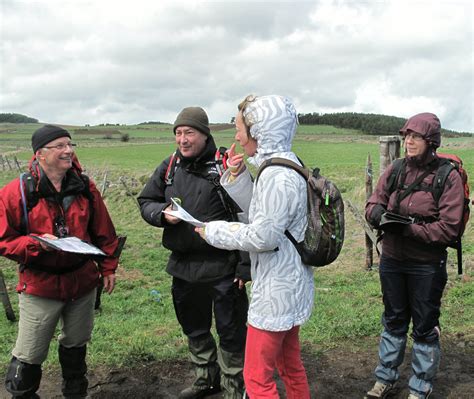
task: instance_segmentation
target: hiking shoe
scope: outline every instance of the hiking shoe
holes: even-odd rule
[[[378,381],[377,381],[374,386],[371,390],[366,393],[365,399],[381,399],[386,398],[389,392],[394,388],[394,384],[385,384]]]
[[[432,392],[432,390],[431,390],[423,396],[420,396],[412,392],[409,394],[407,399],[428,399],[430,395]]]
[[[215,386],[211,386],[203,385],[201,386],[197,385],[193,385],[187,388],[180,392],[179,399],[199,399],[212,394],[217,393],[221,391],[220,385]]]

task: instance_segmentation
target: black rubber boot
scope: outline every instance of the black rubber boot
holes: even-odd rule
[[[63,381],[62,384],[62,391],[64,398],[71,399],[79,399],[86,398],[87,396],[88,381],[86,376],[87,370],[87,366],[85,361],[87,349],[86,345],[74,348],[67,348],[61,345],[58,348],[59,359],[62,370]]]
[[[31,364],[25,363],[19,360],[14,356],[11,361],[6,374],[5,387],[8,392],[16,399],[37,399],[40,397],[35,393],[39,389],[42,374],[41,365]]]

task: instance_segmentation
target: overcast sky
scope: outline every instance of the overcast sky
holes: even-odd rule
[[[424,111],[437,113],[444,128],[474,132],[474,10],[471,0],[301,1],[243,1],[91,0],[0,0],[0,112],[16,112],[36,118],[43,122],[81,125],[85,124],[114,123],[134,124],[150,120],[172,122],[183,107],[198,105],[206,109],[212,122],[229,122],[240,100],[248,94],[282,94],[293,99],[299,113],[355,112],[376,113],[406,117]]]

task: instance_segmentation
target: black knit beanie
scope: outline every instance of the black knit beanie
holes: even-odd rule
[[[71,138],[70,133],[66,130],[60,127],[52,125],[47,124],[40,128],[35,131],[32,136],[32,144],[33,152],[36,153],[39,149],[43,147],[50,142],[58,138],[63,137],[67,137]]]
[[[189,126],[194,128],[206,135],[210,135],[209,121],[206,112],[200,107],[186,107],[179,113],[174,123],[173,130],[176,135],[176,129],[180,126]]]

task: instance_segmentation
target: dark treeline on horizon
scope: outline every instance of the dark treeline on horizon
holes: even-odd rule
[[[348,112],[320,114],[314,112],[305,114],[298,114],[299,123],[303,125],[328,125],[341,128],[354,129],[370,135],[396,135],[403,126],[407,119],[398,117],[379,114],[371,114]],[[462,136],[471,136],[471,133],[462,133],[442,128],[442,134],[449,137]]]
[[[396,135],[407,119],[398,117],[379,114],[371,114],[348,112],[321,114],[314,112],[305,114],[298,114],[299,123],[303,125],[328,125],[341,128],[358,130],[366,134],[373,135]],[[17,113],[0,113],[0,123],[38,123],[38,119],[33,118]],[[442,129],[442,133],[447,137],[472,136],[472,133],[455,131],[446,129]],[[142,125],[165,124],[165,122],[157,121],[147,121],[137,124]],[[96,126],[126,126],[120,124],[104,123]],[[91,125],[87,124],[84,126],[88,127]]]
[[[0,113],[0,122],[5,123],[38,123],[38,120],[21,114],[13,113]]]

